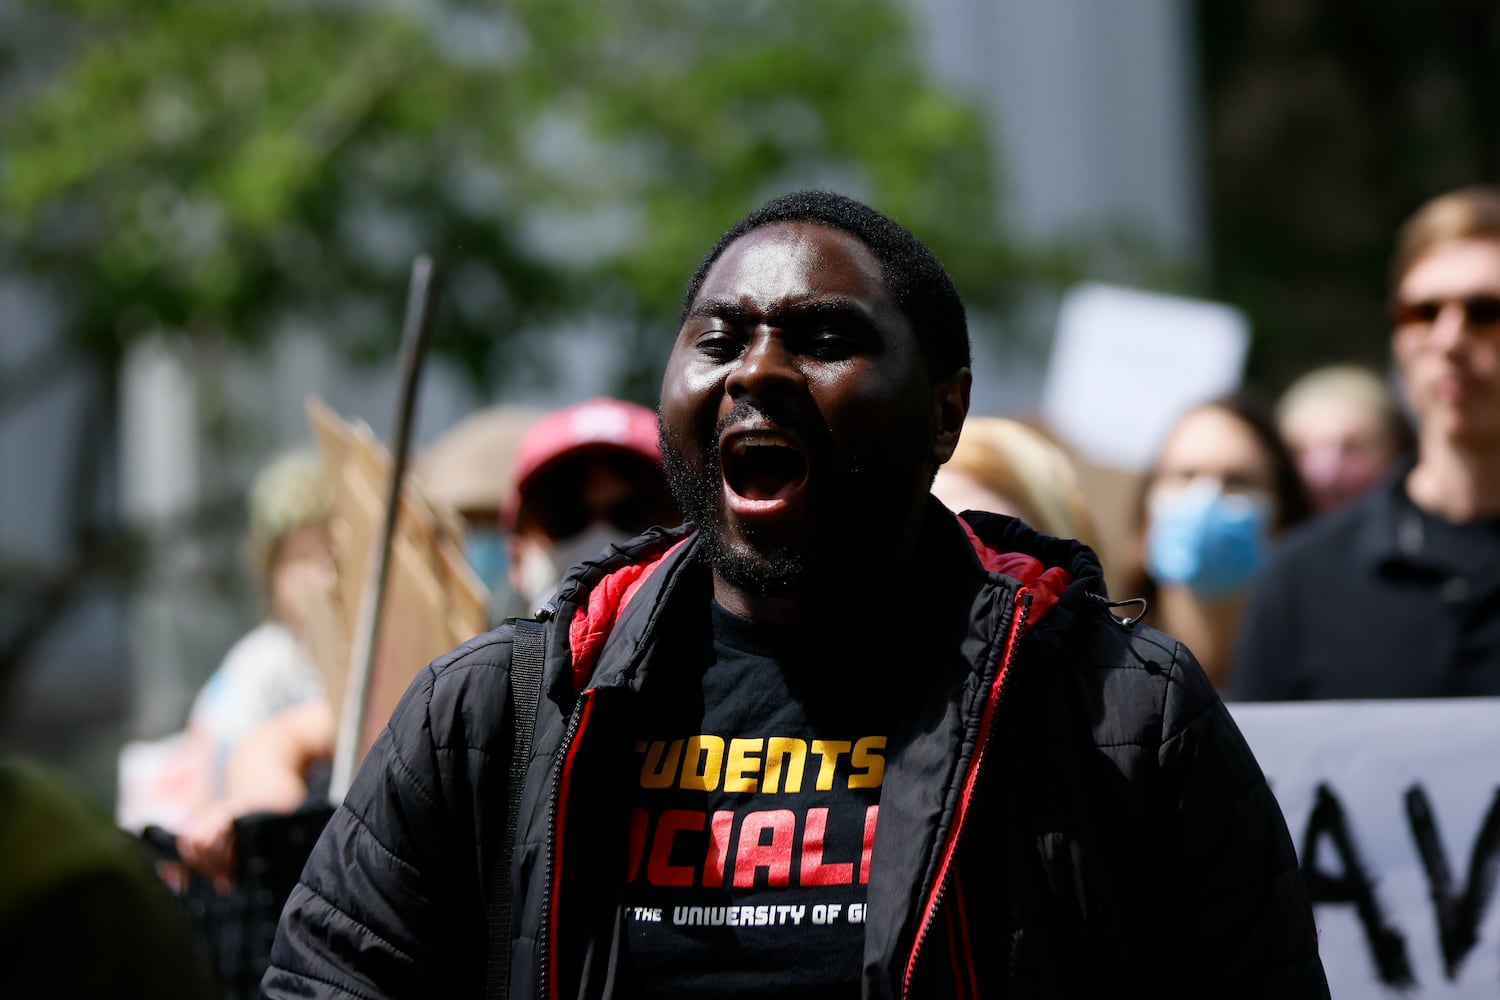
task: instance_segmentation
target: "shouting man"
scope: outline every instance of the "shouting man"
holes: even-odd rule
[[[1191,655],[1170,637],[1113,616],[1093,553],[993,514],[953,515],[928,495],[935,471],[952,453],[969,405],[969,345],[963,306],[936,256],[897,223],[844,196],[801,192],[770,202],[727,232],[693,276],[663,383],[659,419],[667,476],[688,520],[682,529],[650,532],[572,570],[549,605],[540,697],[523,788],[509,788],[511,665],[517,627],[506,625],[431,665],[414,684],[322,839],[287,907],[265,986],[271,996],[387,997],[404,996],[628,997],[1326,996],[1311,914],[1283,819],[1252,756]],[[506,799],[521,796],[511,861],[501,869]],[[509,921],[491,917],[509,890]]]

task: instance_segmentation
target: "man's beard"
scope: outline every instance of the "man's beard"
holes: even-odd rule
[[[741,402],[715,426],[711,440],[696,442],[681,439],[667,430],[665,423],[661,423],[661,446],[664,469],[669,487],[685,519],[696,523],[706,556],[719,576],[733,587],[760,596],[782,596],[794,594],[804,587],[810,574],[807,556],[803,552],[784,550],[767,552],[739,549],[729,544],[722,503],[723,473],[718,441],[724,429],[757,409]],[[687,459],[690,449],[698,450],[702,472],[695,471]],[[754,529],[742,529],[748,540],[754,541]]]
[[[831,469],[826,427],[820,440],[807,440],[810,465],[820,456],[826,460],[816,464],[818,503],[811,513],[812,526],[806,535],[822,543],[817,550],[806,544],[765,549],[756,546],[756,526],[741,524],[740,535],[748,545],[733,546],[728,537],[723,505],[723,472],[717,443],[724,429],[751,413],[765,413],[764,408],[743,402],[717,424],[709,440],[693,443],[670,432],[662,421],[660,442],[666,481],[685,519],[696,523],[706,556],[721,579],[736,588],[761,597],[786,597],[806,593],[858,568],[852,565],[861,554],[882,550],[903,511],[892,507],[893,486],[909,487],[914,474],[913,456],[930,453],[936,430],[927,419],[884,442],[879,457],[853,455],[837,469]],[[687,460],[692,448],[698,452],[701,472]]]

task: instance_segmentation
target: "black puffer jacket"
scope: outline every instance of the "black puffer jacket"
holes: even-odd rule
[[[1247,747],[1190,653],[1162,632],[1117,624],[1104,604],[1098,563],[1084,546],[1039,536],[1014,519],[970,514],[971,532],[934,504],[923,545],[946,567],[913,627],[933,637],[933,657],[913,679],[909,724],[890,741],[868,889],[864,993],[871,997],[1327,996],[1310,910],[1283,818]],[[285,911],[264,989],[270,997],[482,996],[486,964],[486,898],[503,816],[509,752],[504,722],[512,631],[503,626],[430,665],[414,682],[316,849]],[[630,744],[630,718],[670,668],[652,657],[677,608],[708,601],[710,580],[692,535],[656,532],[574,572],[559,593],[513,863],[511,997],[628,996],[618,976],[625,811],[614,783],[597,780]]]

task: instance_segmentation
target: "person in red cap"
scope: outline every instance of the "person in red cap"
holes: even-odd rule
[[[515,488],[503,514],[509,528],[509,580],[525,614],[547,602],[568,567],[599,554],[610,544],[626,541],[652,525],[676,526],[681,520],[662,471],[656,414],[642,405],[600,397],[543,415],[528,431],[519,445],[514,473]]]

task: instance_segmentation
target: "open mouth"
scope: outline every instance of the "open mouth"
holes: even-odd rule
[[[742,502],[736,505],[765,510],[781,506],[799,491],[807,482],[809,467],[804,452],[789,439],[778,434],[752,432],[735,435],[727,440],[721,448],[721,461],[725,485],[733,498]]]

